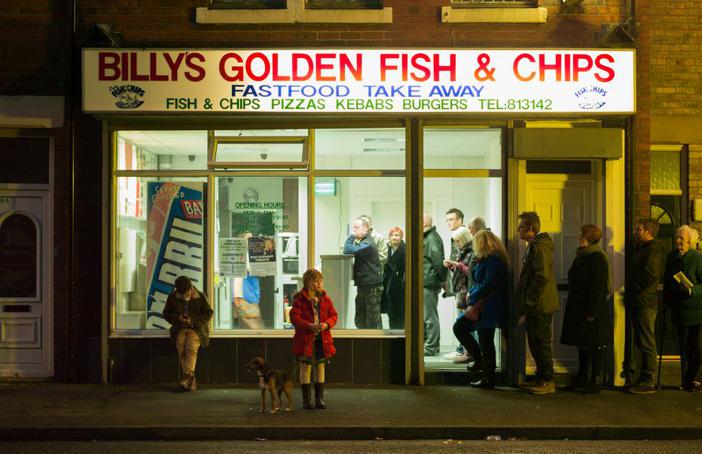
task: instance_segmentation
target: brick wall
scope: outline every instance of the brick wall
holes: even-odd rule
[[[658,116],[678,116],[702,121],[702,60],[699,55],[702,48],[702,0],[693,0],[674,2],[659,0],[650,0],[651,17],[655,17],[656,21],[651,21],[650,63],[651,77],[651,114]],[[682,142],[690,144],[689,165],[689,196],[691,204],[695,198],[702,198],[702,146],[697,139],[686,139],[682,133]],[[702,227],[702,223],[696,223],[697,228]]]
[[[393,8],[393,24],[282,24],[204,25],[194,23],[194,9],[206,3],[200,0],[151,0],[106,2],[99,0],[80,0],[77,18],[83,31],[95,23],[113,24],[115,31],[122,33],[123,46],[143,46],[222,47],[260,48],[265,47],[353,47],[386,47],[415,46],[437,47],[494,45],[501,47],[517,46],[564,47],[596,47],[597,41],[604,31],[603,23],[620,22],[626,13],[626,1],[589,0],[577,11],[566,14],[562,12],[561,0],[543,0],[539,3],[548,9],[549,17],[547,24],[503,24],[486,26],[482,24],[442,24],[440,18],[440,7],[450,5],[450,0],[385,0],[384,5]]]

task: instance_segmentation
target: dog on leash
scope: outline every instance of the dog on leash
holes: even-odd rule
[[[287,404],[286,411],[290,411],[292,403],[292,378],[288,371],[272,369],[268,366],[262,357],[256,357],[246,364],[247,369],[257,373],[259,380],[259,385],[261,396],[261,412],[266,413],[266,393],[270,393],[271,401],[271,413],[275,413],[280,410],[282,403],[281,397],[284,392],[287,398]]]

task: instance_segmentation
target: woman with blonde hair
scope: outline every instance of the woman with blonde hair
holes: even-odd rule
[[[495,329],[504,327],[506,320],[507,297],[506,292],[509,261],[505,247],[497,236],[488,229],[477,232],[473,240],[474,264],[470,268],[461,262],[456,265],[456,269],[466,274],[470,273],[472,281],[467,300],[468,305],[464,312],[454,323],[453,330],[456,337],[466,348],[474,360],[468,367],[469,372],[482,372],[482,378],[469,384],[474,387],[489,389],[495,388],[496,353],[494,341]],[[478,341],[470,334],[477,330]]]

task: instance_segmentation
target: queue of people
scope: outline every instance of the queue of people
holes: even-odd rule
[[[445,260],[443,243],[429,214],[423,215],[425,357],[439,354],[440,335],[438,311],[438,296],[441,289],[455,298],[457,314],[452,330],[464,351],[455,356],[465,356],[469,371],[480,375],[469,383],[476,388],[491,389],[495,387],[496,352],[495,331],[507,327],[510,256],[500,238],[487,228],[482,218],[475,218],[466,228],[461,210],[450,209],[447,224],[453,223],[451,256]],[[675,235],[675,249],[663,260],[663,249],[656,240],[659,225],[654,219],[639,219],[634,234],[635,249],[628,265],[630,275],[624,293],[626,319],[625,352],[622,375],[629,393],[640,394],[655,392],[654,380],[657,358],[655,325],[658,309],[657,285],[663,280],[663,301],[671,310],[681,358],[681,389],[690,392],[701,391],[702,357],[702,254],[696,249],[699,233],[688,225],[680,226]],[[566,389],[587,394],[601,391],[607,350],[613,343],[612,310],[613,281],[609,259],[600,245],[603,233],[599,226],[581,225],[576,255],[568,271],[568,290],[560,342],[578,348],[578,373]],[[525,326],[528,345],[536,367],[536,379],[521,386],[527,391],[538,395],[555,393],[552,341],[553,315],[560,307],[554,267],[554,242],[547,232],[542,232],[537,212],[524,212],[519,215],[518,236],[526,244],[515,299],[518,324]],[[363,215],[354,220],[351,234],[344,244],[344,253],[354,254],[353,275],[357,288],[355,324],[359,328],[382,329],[381,313],[388,313],[390,329],[403,329],[405,313],[405,253],[404,232],[398,227],[391,228],[387,239],[374,234],[370,217]],[[300,365],[300,378],[304,408],[324,408],[324,365],[336,352],[330,332],[338,318],[333,303],[324,290],[321,272],[310,268],[303,275],[304,288],[296,294],[290,316],[295,329],[293,351]],[[200,293],[186,276],[175,280],[175,288],[167,300],[163,315],[171,325],[171,337],[176,346],[181,371],[180,388],[194,392],[196,388],[195,368],[198,350],[208,344],[212,310],[204,294]],[[311,404],[311,382],[314,371],[315,405]],[[635,357],[642,359],[638,368],[634,361]]]

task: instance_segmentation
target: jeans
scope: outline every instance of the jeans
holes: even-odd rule
[[[552,382],[554,373],[553,366],[552,339],[552,325],[553,313],[546,314],[540,313],[525,316],[527,337],[529,348],[536,365],[536,377],[538,381],[545,382]]]
[[[180,367],[184,375],[194,375],[197,358],[197,353],[200,346],[200,340],[198,334],[192,329],[185,328],[179,331],[176,340],[176,347],[178,355]]]
[[[438,310],[438,295],[439,289],[431,289],[423,288],[424,302],[424,309],[423,313],[424,317],[425,339],[424,348],[424,354],[434,356],[438,354],[440,349],[440,328]]]
[[[357,287],[357,293],[355,301],[355,324],[358,329],[382,329],[381,312],[381,303],[382,287]]]
[[[632,347],[638,349],[641,355],[641,365],[638,382],[646,384],[652,384],[655,375],[657,363],[657,353],[655,333],[655,325],[658,308],[632,307],[626,309],[631,312],[631,335],[633,343]],[[632,350],[629,356],[627,365],[625,369],[631,371],[635,369]]]

